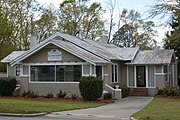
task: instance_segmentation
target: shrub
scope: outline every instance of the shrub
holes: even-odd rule
[[[12,95],[14,90],[15,90],[17,82],[15,78],[9,77],[1,77],[0,80],[0,96],[11,96]]]
[[[178,90],[175,88],[165,87],[161,89],[158,89],[157,87],[157,93],[155,94],[160,95],[173,96],[179,95],[178,94]]]
[[[71,97],[73,99],[77,99],[78,97],[78,95],[74,94],[72,94]]]
[[[39,97],[38,93],[34,93],[33,91],[26,91],[28,92],[24,91],[22,95],[22,97],[32,98],[36,98]]]
[[[122,91],[122,98],[127,97],[129,94],[129,88],[127,86],[121,85],[120,84],[120,88]]]
[[[54,98],[54,96],[52,92],[51,92],[47,94],[46,94],[45,98],[49,98],[47,99],[51,98]]]
[[[112,93],[104,93],[103,98],[105,100],[113,99],[112,98]]]
[[[85,77],[82,77],[79,83],[79,87],[81,95],[82,96],[84,100],[92,101],[96,100],[102,96],[103,88],[103,82],[101,78],[100,77],[88,76],[89,77],[83,76]]]
[[[62,92],[61,88],[59,92],[57,95],[58,98],[64,98],[66,96],[66,92]]]

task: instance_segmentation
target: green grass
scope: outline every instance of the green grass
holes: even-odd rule
[[[86,102],[74,101],[56,100],[45,100],[27,99],[22,99],[0,98],[0,113],[7,113],[24,114],[31,114],[36,113],[49,112],[47,113],[52,112],[62,111],[71,110],[80,109],[96,107],[103,105],[105,104],[103,103]]]
[[[152,100],[150,104],[149,104],[143,109],[133,115],[133,117],[137,118],[139,120],[180,120],[180,99],[176,99],[162,98],[156,98]]]

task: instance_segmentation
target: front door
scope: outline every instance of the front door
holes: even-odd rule
[[[145,66],[138,66],[136,67],[137,79],[137,87],[146,87],[146,75]]]

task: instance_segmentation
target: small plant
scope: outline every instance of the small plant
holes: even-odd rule
[[[64,98],[66,96],[66,92],[62,92],[61,88],[59,92],[57,95],[58,98]]]
[[[178,89],[175,88],[165,87],[161,89],[158,89],[157,87],[157,93],[155,94],[159,95],[172,96],[177,96],[178,94]]]
[[[51,92],[47,94],[46,94],[45,98],[49,98],[47,99],[51,98],[54,98],[54,96],[52,92]]]
[[[72,94],[71,97],[73,99],[77,99],[78,97],[78,95],[74,94]]]
[[[34,93],[33,91],[26,91],[28,92],[24,91],[22,95],[22,97],[33,98],[37,98],[39,96],[38,93]]]
[[[103,98],[104,100],[108,100],[112,99],[112,93],[104,93]]]

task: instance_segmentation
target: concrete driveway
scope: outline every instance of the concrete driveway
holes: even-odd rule
[[[78,110],[66,111],[62,112],[58,112],[52,113],[46,116],[50,117],[62,119],[70,119],[87,120],[129,120],[131,115],[136,112],[143,108],[146,105],[154,98],[152,97],[127,97],[125,98],[124,98],[115,102],[115,103],[110,104],[95,108],[86,109]]]

